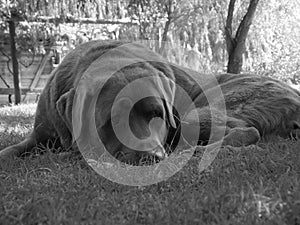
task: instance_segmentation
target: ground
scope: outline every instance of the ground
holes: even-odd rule
[[[262,143],[257,146],[239,149],[223,149],[207,170],[199,172],[197,167],[201,154],[192,158],[188,164],[182,170],[165,182],[145,187],[129,187],[110,182],[96,173],[85,162],[64,159],[52,153],[45,147],[46,153],[38,157],[31,156],[27,158],[5,163],[0,165],[0,224],[128,224],[254,224],[266,224],[295,225],[300,224],[300,160],[299,141],[277,140],[271,143]],[[31,131],[36,104],[31,104],[14,107],[0,107],[0,149],[20,141]]]

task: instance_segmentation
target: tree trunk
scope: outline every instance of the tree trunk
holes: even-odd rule
[[[161,42],[161,46],[159,52],[161,54],[165,53],[164,52],[167,40],[167,36],[170,26],[171,22],[169,18],[166,22],[163,33]]]
[[[159,52],[160,54],[164,54],[165,52],[165,48],[167,40],[167,35],[170,28],[172,17],[173,12],[172,10],[173,4],[172,0],[169,0],[165,6],[167,13],[167,19],[166,24],[165,24],[163,33],[161,42],[161,46]]]
[[[243,54],[245,50],[245,43],[236,43],[231,52],[228,52],[229,57],[227,67],[227,72],[230,73],[238,74],[241,72],[243,64]]]
[[[19,104],[21,101],[21,96],[19,78],[19,67],[18,63],[16,46],[15,37],[16,36],[15,29],[15,23],[13,20],[9,20],[11,21],[8,21],[9,25],[10,39],[11,51],[11,55],[13,71],[13,77],[15,96],[15,104]]]
[[[239,26],[234,37],[232,31],[232,25],[234,6],[236,0],[230,0],[228,9],[228,13],[226,22],[225,33],[227,49],[229,60],[228,58],[227,73],[233,73],[238,74],[241,72],[243,64],[243,54],[245,51],[245,44],[246,40],[251,24],[253,20],[254,16],[259,0],[251,0],[248,9]]]

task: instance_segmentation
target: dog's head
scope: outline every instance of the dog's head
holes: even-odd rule
[[[63,118],[66,113],[68,118],[64,120],[69,124],[69,129],[72,130],[73,140],[80,149],[95,149],[99,144],[107,150],[110,154],[124,162],[136,163],[145,155],[154,155],[160,158],[165,157],[165,152],[172,141],[172,136],[169,132],[176,130],[176,125],[173,107],[175,95],[175,76],[171,67],[151,51],[137,44],[129,44],[114,48],[97,58],[93,60],[84,73],[76,78],[73,90],[68,92],[64,98],[66,101],[59,101],[58,108]],[[64,107],[64,102],[72,102],[72,107]],[[102,148],[95,157],[100,157],[103,151]],[[75,101],[70,101],[72,94]],[[89,152],[85,155],[93,154],[93,152]],[[98,142],[100,137],[102,143]],[[72,109],[71,113],[68,109]]]
[[[101,128],[98,129],[99,135],[107,150],[116,158],[123,162],[138,165],[143,159],[163,159],[165,156],[171,145],[167,140],[168,135],[171,129],[174,129],[171,124],[167,107],[166,108],[165,100],[155,97],[148,97],[139,101],[134,104],[130,99],[121,99],[116,103],[114,111],[112,115]],[[129,110],[129,115],[123,112]]]
[[[137,165],[144,159],[149,159],[149,155],[153,159],[163,159],[170,150],[173,141],[169,136],[170,132],[174,132],[179,123],[174,115],[173,108],[175,93],[175,82],[160,71],[156,71],[153,67],[148,67],[141,69],[139,65],[135,65],[124,69],[107,80],[100,93],[96,105],[95,119],[99,136],[107,151],[116,158],[123,162]]]

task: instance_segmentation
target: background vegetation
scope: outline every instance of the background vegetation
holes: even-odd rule
[[[4,34],[8,34],[8,20],[14,20],[17,24],[17,50],[26,50],[37,53],[41,44],[45,46],[54,45],[58,41],[63,48],[64,55],[75,46],[90,39],[157,40],[159,44],[147,43],[152,49],[163,54],[170,60],[197,70],[201,72],[221,72],[226,71],[228,56],[226,42],[227,24],[229,1],[219,0],[140,0],[67,0],[63,1],[53,0],[42,1],[38,0],[25,1],[1,0],[0,7],[0,32],[7,38]],[[297,84],[299,79],[300,11],[300,0],[294,0],[281,1],[276,0],[258,1],[256,11],[247,37],[243,54],[242,72],[253,72],[274,77]],[[230,0],[234,2],[232,24],[232,32],[233,42],[237,31],[241,22],[249,10],[250,3],[255,1]],[[5,38],[1,41],[5,43]]]

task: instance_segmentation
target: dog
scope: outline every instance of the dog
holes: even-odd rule
[[[76,149],[81,140],[86,140],[89,136],[98,135],[109,153],[123,162],[135,164],[143,155],[153,155],[162,159],[165,155],[165,149],[171,149],[173,141],[171,133],[175,133],[179,125],[179,120],[173,113],[172,105],[176,94],[175,82],[184,83],[186,90],[194,95],[201,90],[194,90],[197,83],[191,76],[182,76],[184,72],[166,62],[153,52],[140,44],[114,41],[91,41],[80,46],[66,56],[60,65],[53,72],[42,93],[38,102],[33,131],[23,142],[6,148],[0,152],[0,158],[4,159],[21,155],[32,150],[36,145],[46,145],[49,141],[57,143],[55,147],[61,147],[65,150]],[[89,128],[87,124],[90,118],[94,118],[96,128],[95,135],[84,131]],[[123,88],[137,81],[137,87],[133,87],[120,97],[117,96]],[[117,136],[115,127],[119,129],[119,136],[129,143],[123,144]],[[149,95],[137,101],[133,99],[146,93]],[[90,110],[91,104],[95,100],[95,110]],[[127,108],[129,113],[125,118],[124,113]],[[129,127],[125,126],[129,120]]]
[[[81,45],[67,55],[59,66],[54,70],[41,95],[37,107],[33,131],[23,142],[6,148],[0,152],[0,160],[18,156],[31,151],[36,145],[45,145],[50,141],[54,142],[65,150],[92,149],[96,148],[99,142],[86,140],[95,140],[99,137],[106,150],[114,157],[122,162],[137,165],[144,156],[151,155],[161,160],[169,153],[173,152],[181,140],[181,131],[185,134],[183,139],[191,144],[209,144],[209,140],[216,141],[223,139],[224,144],[236,146],[255,144],[263,137],[274,133],[286,137],[292,132],[299,128],[299,92],[276,80],[250,75],[220,74],[215,76],[207,74],[203,74],[183,68],[165,61],[158,55],[141,44],[115,41],[92,41]]]
[[[267,140],[273,136],[279,136],[283,138],[296,138],[300,128],[300,95],[299,91],[280,81],[267,77],[262,77],[249,74],[220,74],[216,76],[223,95],[222,98],[225,99],[226,109],[226,117],[220,114],[218,107],[220,98],[215,98],[213,102],[208,102],[204,94],[200,94],[195,100],[200,107],[190,112],[186,119],[187,123],[196,130],[200,129],[198,144],[204,144],[208,142],[211,133],[212,119],[216,122],[215,126],[216,130],[225,129],[225,133],[224,143],[233,146],[238,146],[254,144],[262,139]],[[206,91],[206,95],[214,91],[214,87]],[[220,123],[226,124],[225,128]],[[192,129],[190,132],[194,132]]]

